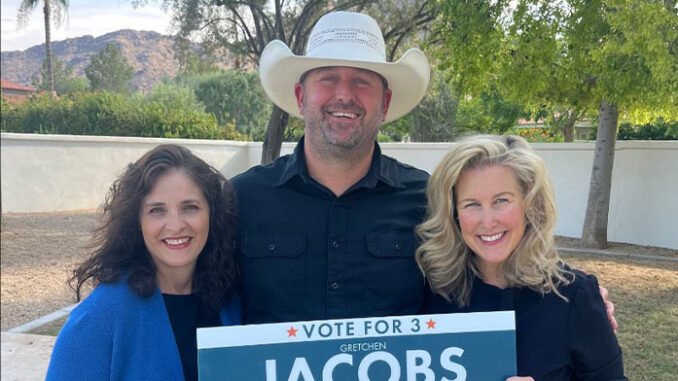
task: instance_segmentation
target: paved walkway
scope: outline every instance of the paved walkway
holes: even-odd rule
[[[56,337],[51,336],[28,334],[26,333],[42,325],[53,321],[69,314],[77,304],[74,304],[35,320],[1,333],[1,346],[0,381],[44,381],[51,353]]]
[[[51,336],[36,335],[30,334],[5,332],[1,332],[0,380],[5,381],[41,381],[45,379],[46,372],[48,365],[51,352],[56,338]]]

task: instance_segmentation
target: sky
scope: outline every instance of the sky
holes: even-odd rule
[[[135,9],[132,5],[130,0],[69,0],[68,17],[59,28],[52,27],[51,41],[59,41],[68,38],[89,35],[96,37],[121,29],[131,29],[149,31],[154,31],[164,34],[170,34],[170,23],[171,15],[162,10],[160,0],[150,0],[146,6]],[[1,51],[24,50],[36,45],[44,43],[44,19],[41,2],[31,13],[28,25],[21,29],[17,29],[17,10],[22,0],[1,0],[1,22],[0,45]]]

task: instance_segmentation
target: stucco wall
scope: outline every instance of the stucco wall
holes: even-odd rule
[[[258,163],[261,153],[261,143],[249,143],[226,141],[143,138],[100,137],[17,134],[2,133],[1,138],[1,177],[3,213],[14,212],[40,212],[97,208],[111,183],[127,164],[139,158],[142,154],[155,145],[170,142],[185,145],[198,155],[230,177]],[[608,240],[678,249],[678,222],[674,219],[678,214],[678,142],[620,141],[617,146],[613,176],[608,231]],[[559,213],[557,235],[580,237],[585,214],[593,155],[594,143],[534,144],[535,149],[546,161],[555,187]],[[431,172],[453,143],[382,143],[383,152],[404,162]],[[283,154],[291,152],[295,144],[285,143],[282,149]]]
[[[247,143],[204,140],[176,140],[149,138],[104,137],[16,134],[2,133],[1,138],[1,160],[2,212],[47,212],[98,208],[114,179],[125,169],[126,165],[134,161],[155,145],[172,142],[184,145],[228,176],[232,176],[240,172],[249,165],[249,158],[247,154]]]

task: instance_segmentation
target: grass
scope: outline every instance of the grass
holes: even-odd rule
[[[625,372],[629,380],[640,381],[672,381],[678,379],[678,371],[676,367],[678,363],[678,263],[602,259],[598,257],[570,257],[565,259],[574,266],[596,274],[601,284],[609,290],[611,299],[615,304],[615,315],[619,324],[617,335],[624,354]]]
[[[43,335],[56,336],[58,335],[68,316],[63,317],[48,323],[40,326],[30,331],[29,333],[34,334]]]
[[[603,258],[599,257],[565,256],[566,260],[573,266],[597,275],[601,284],[608,289],[616,310],[615,315],[619,323],[618,338],[624,354],[625,372],[630,381],[672,381],[678,379],[678,371],[675,367],[678,363],[678,263]],[[66,318],[61,319],[34,329],[31,333],[47,335],[57,335]]]

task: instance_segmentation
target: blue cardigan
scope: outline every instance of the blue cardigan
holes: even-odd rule
[[[184,380],[181,362],[170,321],[159,289],[149,298],[141,298],[132,291],[123,280],[116,283],[98,285],[89,296],[72,311],[66,323],[63,327],[55,343],[45,380]],[[240,301],[235,297],[226,308],[219,313],[224,325],[240,324]]]

